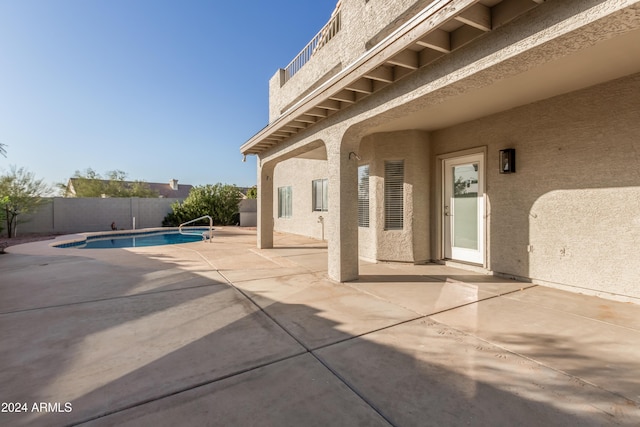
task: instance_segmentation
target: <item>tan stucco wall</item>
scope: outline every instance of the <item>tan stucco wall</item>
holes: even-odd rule
[[[280,163],[275,167],[274,176],[273,214],[274,218],[274,230],[302,235],[322,239],[322,223],[317,222],[320,216],[324,217],[325,237],[327,232],[328,212],[312,211],[312,181],[318,179],[324,179],[328,177],[327,162],[323,160],[293,158]],[[278,218],[278,187],[292,186],[292,218]]]
[[[362,257],[379,260],[410,262],[420,262],[430,259],[428,223],[429,215],[428,169],[429,147],[428,134],[420,131],[403,131],[370,135],[362,140],[360,147],[361,164],[370,164],[370,229],[368,233],[360,231],[359,252]],[[384,179],[385,160],[404,160],[405,183],[404,188],[404,230],[385,230]]]
[[[477,40],[343,110],[260,154],[259,178],[264,185],[270,173],[267,169],[281,159],[295,155],[319,140],[327,141],[331,170],[338,182],[352,173],[343,160],[351,148],[352,141],[368,135],[420,127],[429,131],[466,122],[434,133],[440,138],[437,147],[431,146],[431,232],[432,259],[439,257],[437,242],[440,237],[434,225],[440,214],[436,205],[437,178],[435,156],[472,147],[487,147],[488,234],[487,266],[495,271],[532,278],[538,282],[552,279],[552,265],[547,262],[555,253],[549,245],[549,255],[541,256],[539,244],[528,239],[540,233],[532,229],[525,238],[516,233],[532,226],[528,218],[535,202],[549,203],[553,200],[544,196],[558,190],[567,190],[574,194],[590,188],[574,187],[601,178],[589,175],[589,169],[600,170],[601,156],[623,156],[628,166],[629,140],[626,147],[616,134],[630,128],[627,122],[637,122],[637,106],[608,121],[602,118],[612,115],[607,106],[592,105],[590,99],[584,99],[578,108],[563,106],[562,99],[550,115],[544,108],[525,106],[514,121],[511,108],[638,72],[633,49],[638,33],[638,3],[630,0],[569,0],[561,2],[545,2],[522,17],[485,35]],[[582,289],[611,289],[611,294],[639,295],[627,278],[638,275],[633,263],[617,260],[614,255],[608,255],[609,265],[617,272],[603,284],[604,273],[587,278],[590,272],[571,273],[582,266],[573,260],[573,267],[561,268],[554,286],[573,286]],[[351,267],[355,239],[343,237],[345,226],[330,239],[330,267],[344,269],[349,280],[358,275]],[[497,149],[510,146],[518,148],[519,170],[508,183],[497,172]],[[633,228],[631,236],[610,238],[603,243],[605,247],[622,248],[618,252],[630,256],[628,240],[638,241]],[[605,192],[612,200],[596,199],[615,203],[614,192],[625,191],[617,197],[636,196],[637,183],[627,183]],[[567,188],[558,187],[558,179],[546,186],[546,175],[564,174],[564,170],[570,171]],[[532,174],[530,165],[527,179],[522,179],[522,151],[537,161]],[[271,214],[258,238],[258,247],[269,247]],[[547,208],[545,221],[537,221],[547,231],[560,214]],[[576,121],[593,132],[584,131],[587,142],[570,139],[581,133],[572,131]],[[338,225],[352,226],[353,206],[343,203],[348,208]],[[614,135],[614,142],[598,133],[599,123],[606,127],[617,121],[617,125],[605,133]],[[636,225],[636,219],[625,206],[624,221]],[[581,249],[582,259],[594,259],[597,252]],[[595,246],[592,240],[580,234],[574,241]],[[563,246],[561,253],[565,259],[577,253]],[[551,167],[557,157],[566,163],[558,170]],[[568,203],[571,197],[559,197],[564,207],[577,207]],[[563,219],[558,221],[562,230],[571,229],[562,225],[574,221]],[[575,111],[587,111],[587,120],[576,116]],[[604,160],[610,174],[615,161]],[[589,149],[572,149],[573,145],[596,149],[596,155]],[[554,150],[574,152],[572,156],[564,152],[557,156]],[[331,241],[337,254],[332,262]],[[631,134],[637,139],[637,128],[631,128]],[[533,245],[533,252],[525,252],[528,244]],[[502,214],[496,214],[496,207],[503,207]],[[625,283],[610,285],[620,278]],[[512,191],[508,197],[499,191]],[[639,91],[636,85],[627,91]],[[503,229],[494,233],[495,226]]]
[[[359,165],[369,165],[370,207],[370,227],[359,227],[358,253],[363,259],[408,262],[422,262],[430,259],[429,234],[429,156],[428,133],[419,131],[402,131],[368,136],[361,142],[358,154],[360,158]],[[312,203],[311,180],[326,178],[328,171],[326,161],[295,158],[281,162],[276,166],[274,176],[274,204],[275,230],[308,236],[320,239],[322,235],[322,226],[318,221],[319,215],[324,217],[326,239],[329,225],[327,212],[315,212],[311,210]],[[385,230],[384,189],[384,169],[386,160],[405,160],[404,211],[404,230]],[[291,218],[278,218],[278,187],[291,186],[293,198],[293,214]]]
[[[638,280],[640,273],[640,162],[640,73],[635,75],[432,133],[433,154],[437,155],[479,146],[487,146],[487,181],[489,241],[489,268],[494,271],[528,278],[553,286],[565,286],[605,293],[640,298]],[[498,149],[516,148],[517,173],[510,175],[499,175],[498,170]]]

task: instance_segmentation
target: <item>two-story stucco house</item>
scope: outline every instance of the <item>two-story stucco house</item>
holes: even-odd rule
[[[270,124],[241,146],[242,154],[258,156],[258,248],[272,248],[274,229],[328,240],[328,276],[339,282],[358,278],[358,261],[445,262],[577,291],[640,303],[640,0],[341,0],[327,24],[288,67],[277,71],[269,83]]]

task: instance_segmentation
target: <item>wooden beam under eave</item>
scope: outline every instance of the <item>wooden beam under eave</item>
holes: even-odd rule
[[[424,37],[416,42],[419,45],[437,51],[444,53],[450,53],[451,51],[450,33],[446,31],[439,29],[435,29],[428,34]]]
[[[328,117],[327,116],[327,110],[322,108],[315,107],[305,112],[305,114],[312,116],[324,118]]]
[[[423,66],[427,65],[445,55],[445,53],[438,51],[437,51],[430,49],[425,49],[420,52],[420,65]]]
[[[276,144],[281,141],[282,141],[282,138],[272,135],[274,134],[269,134],[269,135],[263,138],[259,145],[262,144],[267,143],[271,143]]]
[[[417,70],[419,67],[419,58],[417,52],[409,50],[404,50],[387,61],[388,63],[405,68],[412,70]]]
[[[380,66],[375,69],[368,72],[364,75],[364,77],[372,80],[377,81],[388,83],[394,83],[394,77],[393,68],[388,66]]]
[[[282,129],[283,131],[288,132],[292,134],[295,134],[299,132],[300,130],[300,128],[294,127],[288,124],[282,127]]]
[[[380,81],[376,80],[372,80],[373,84],[374,92],[376,92],[391,84],[390,82]]]
[[[492,18],[492,26],[494,29],[499,27],[514,19],[532,8],[536,7],[536,3],[531,0],[505,0],[495,5],[491,10]]]
[[[355,103],[356,101],[355,93],[353,91],[347,90],[345,89],[340,91],[335,94],[330,96],[329,99],[337,101],[351,103]]]
[[[397,81],[410,74],[414,72],[416,70],[398,66],[394,71],[394,75]]]
[[[299,129],[305,129],[308,125],[305,123],[294,120],[288,123],[288,126]]]
[[[457,49],[466,44],[470,42],[481,35],[485,34],[485,32],[474,27],[464,25],[451,33],[451,44],[452,50]]]
[[[283,140],[282,139],[282,138],[277,137],[272,134],[263,139],[264,142],[262,142],[259,144],[258,145],[265,143],[277,143]]]
[[[263,151],[268,149],[272,147],[275,143],[271,145],[272,144],[265,144],[261,143],[254,146],[255,151],[256,150],[259,151]]]
[[[316,106],[318,107],[327,110],[337,111],[341,109],[341,105],[339,101],[331,99],[326,99],[328,100],[323,101]]]
[[[348,90],[360,93],[370,94],[373,93],[373,85],[372,80],[367,79],[363,78],[347,85],[346,88]]]
[[[291,133],[288,132],[283,130],[279,130],[274,132],[271,134],[277,137],[287,138],[291,136]]]
[[[296,119],[294,120],[304,123],[313,124],[317,121],[316,117],[314,117],[303,114],[303,115],[296,117]]]
[[[465,24],[483,31],[491,31],[492,27],[491,18],[491,10],[489,7],[485,6],[480,3],[477,3],[468,8],[458,15],[454,19]]]
[[[282,133],[286,134],[287,137],[296,132],[293,132],[295,131],[285,129],[286,125],[284,125],[278,129],[273,132],[276,133]]]
[[[354,92],[355,96],[355,101],[356,103],[360,101],[364,98],[370,95],[369,93],[359,92]]]

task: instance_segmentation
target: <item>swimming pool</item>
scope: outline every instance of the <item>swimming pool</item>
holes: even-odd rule
[[[203,233],[208,233],[209,228],[192,228],[182,233],[175,231],[159,231],[157,230],[144,232],[116,233],[106,233],[88,236],[83,240],[62,243],[53,246],[59,248],[94,249],[125,248],[155,246],[177,244],[203,241]]]

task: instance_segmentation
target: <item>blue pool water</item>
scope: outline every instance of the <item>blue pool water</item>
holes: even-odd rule
[[[115,235],[91,236],[84,241],[62,244],[55,247],[89,249],[122,248],[141,247],[167,245],[203,241],[202,232],[207,231],[203,229],[201,230],[189,230],[188,234],[181,234],[177,232],[161,232]]]

